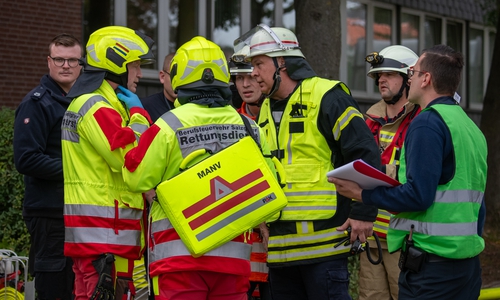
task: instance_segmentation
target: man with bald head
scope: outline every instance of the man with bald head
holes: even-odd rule
[[[164,60],[163,67],[159,72],[159,79],[163,86],[163,91],[149,96],[145,98],[141,99],[144,107],[150,115],[152,121],[155,122],[161,115],[170,110],[174,108],[174,102],[177,97],[176,93],[172,90],[170,75],[169,71],[171,61],[175,53],[171,53],[166,56]]]

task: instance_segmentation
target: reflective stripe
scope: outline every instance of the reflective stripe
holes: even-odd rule
[[[261,242],[254,242],[252,245],[252,253],[266,253],[266,251],[263,243]]]
[[[387,222],[387,226],[383,226],[382,224],[378,223],[374,223],[374,230],[373,228],[374,232],[377,228],[379,232],[380,231],[384,231],[387,232],[388,225],[389,223]],[[386,223],[382,223],[385,224],[386,224]]]
[[[165,218],[160,220],[152,222],[151,225],[151,233],[155,233],[163,231],[170,229],[174,228],[173,227],[169,219],[167,218]]]
[[[257,199],[255,202],[240,209],[234,213],[222,219],[213,225],[209,227],[205,230],[196,235],[197,239],[200,241],[206,238],[215,233],[224,227],[229,225],[239,219],[262,207],[272,201],[277,199],[276,194],[272,193],[265,196],[265,201],[262,199]],[[266,186],[269,187],[269,185]]]
[[[295,235],[285,236],[269,237],[268,248],[273,247],[283,247],[288,246],[297,245],[314,242],[320,242],[320,240],[330,240],[342,238],[348,236],[343,232],[334,230],[327,231],[322,233],[318,232],[308,235]]]
[[[115,234],[115,229],[101,228],[75,227],[66,227],[65,232],[65,243],[75,243],[79,244],[84,243],[92,243],[101,244],[104,242],[109,245],[111,244],[123,246],[136,246],[141,244],[141,240],[140,240],[142,232],[141,230],[119,230],[119,234]]]
[[[223,257],[241,259],[249,261],[251,252],[251,245],[239,242],[230,241],[213,250],[206,253],[202,256]],[[178,256],[191,256],[191,254],[181,240],[174,240],[172,241],[156,244],[150,255],[151,263],[153,263],[162,259],[167,258]]]
[[[352,118],[357,117],[355,116],[360,117],[364,119],[363,115],[356,109],[353,107],[348,107],[344,113],[338,118],[332,130],[334,137],[334,138],[337,142],[340,138],[341,133],[342,129],[346,127],[349,123]]]
[[[62,130],[61,139],[64,140],[77,143],[79,142],[79,137],[80,137],[78,133],[73,131],[69,131],[69,130],[63,128]]]
[[[381,131],[379,137],[380,141],[382,142],[391,143],[395,135],[395,133],[394,132],[386,131]]]
[[[420,233],[433,236],[460,236],[477,235],[477,222],[459,223],[440,223],[422,222],[414,220],[405,219],[399,218],[392,218],[390,224],[390,228],[407,231],[410,231],[411,225],[414,225],[414,232]]]
[[[335,249],[331,243],[326,245],[298,248],[289,250],[279,251],[274,251],[271,249],[269,249],[268,254],[268,264],[276,263],[308,259],[336,255],[349,252],[351,245],[341,245],[336,248]]]
[[[142,134],[145,131],[150,127],[147,125],[136,123],[135,123],[131,125],[131,127],[134,132],[138,132]]]
[[[78,112],[78,114],[82,115],[83,117],[96,103],[100,102],[104,102],[108,104],[110,103],[101,95],[95,95],[93,96],[92,96],[88,99],[85,102],[80,108]]]
[[[184,73],[182,74],[177,74],[181,76],[181,79],[184,79],[189,76],[196,67],[201,64],[205,63],[205,61],[203,60],[195,60],[189,59],[191,60],[188,60],[187,64],[189,67],[184,68]],[[227,68],[226,69],[227,64],[221,59],[216,59],[218,60],[212,60],[212,62],[218,65],[220,70],[223,71],[226,76],[229,77],[229,74]]]
[[[265,262],[258,262],[252,261],[250,262],[251,266],[251,272],[260,273],[268,273],[268,268]]]
[[[104,206],[100,206],[87,204],[64,204],[64,214],[70,216],[75,216],[98,217],[107,218],[111,217],[115,218],[115,207]],[[142,210],[127,208],[118,208],[118,215],[120,219],[125,219],[140,220],[144,214]]]
[[[65,113],[61,128],[62,130],[61,139],[71,142],[78,143],[80,137],[76,130],[76,126],[79,119],[87,113],[96,103],[100,102],[104,102],[109,103],[103,96],[99,95],[95,95],[87,99],[77,112],[68,111]],[[70,122],[75,122],[71,127],[66,125],[65,126],[65,121]]]
[[[287,206],[281,210],[286,211],[298,211],[317,210],[322,210],[335,211],[337,207],[337,206],[334,205],[330,206],[321,206],[315,205],[311,206],[307,206],[303,205],[305,206]]]
[[[183,127],[183,125],[177,117],[176,115],[169,111],[161,116],[161,118],[173,131],[177,131],[178,129]]]
[[[468,203],[466,202],[476,203],[480,204],[482,201],[484,193],[480,191],[464,190],[447,190],[443,191],[436,191],[435,202],[438,203],[462,203],[460,202]]]
[[[295,197],[293,196],[305,197],[319,195],[336,196],[336,191],[332,190],[326,190],[322,191],[312,191],[292,192],[286,192],[285,190],[285,195],[288,197]]]

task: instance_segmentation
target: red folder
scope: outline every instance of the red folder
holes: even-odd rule
[[[327,175],[329,177],[334,177],[342,179],[349,180],[353,181],[359,184],[362,189],[372,189],[379,186],[384,186],[388,187],[401,185],[401,183],[389,176],[368,164],[361,159],[358,159],[340,167],[328,172]]]

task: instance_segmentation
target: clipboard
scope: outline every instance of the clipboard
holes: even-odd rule
[[[373,189],[380,186],[391,187],[397,186],[401,184],[400,182],[396,180],[377,169],[368,164],[361,159],[358,159],[340,167],[330,171],[327,173],[327,177],[334,177],[342,179],[349,180],[356,182],[363,189]]]

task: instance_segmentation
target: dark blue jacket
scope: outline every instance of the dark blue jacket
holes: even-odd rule
[[[407,212],[427,210],[433,204],[437,186],[446,184],[453,178],[455,171],[455,161],[451,134],[447,126],[437,112],[430,110],[419,114],[412,122],[409,127],[404,141],[406,154],[406,172],[409,184],[402,185],[396,188],[390,188],[380,187],[373,190],[363,190],[362,197],[364,203],[377,206],[390,211],[402,211]],[[479,212],[478,229],[478,235],[482,234],[486,211],[484,198]],[[429,106],[440,104],[457,105],[452,97],[441,97],[432,101]]]
[[[41,78],[40,84],[26,95],[15,112],[14,137],[14,161],[18,172],[24,175],[25,191],[23,210],[23,217],[52,217],[63,218],[64,195],[61,144],[61,122],[64,114],[70,103],[69,99],[65,97],[65,93],[47,74]]]
[[[148,112],[151,118],[152,122],[154,122],[166,112],[174,108],[174,104],[167,100],[162,91],[162,92],[154,94],[142,99],[141,100],[145,110]]]

